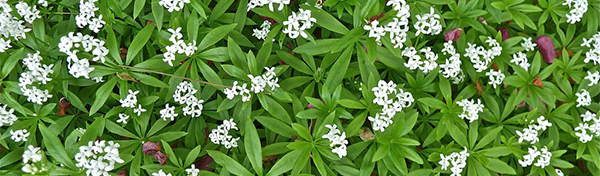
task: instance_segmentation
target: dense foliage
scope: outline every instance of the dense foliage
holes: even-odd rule
[[[0,0],[0,175],[192,175],[414,175],[600,175],[600,122],[598,96],[600,92],[600,32],[600,0],[265,0]]]

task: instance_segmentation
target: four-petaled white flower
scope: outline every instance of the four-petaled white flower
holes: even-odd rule
[[[118,118],[117,123],[127,124],[128,121],[130,117],[129,115],[123,113],[119,113],[118,115],[119,119]]]
[[[197,49],[196,42],[197,41],[193,40],[189,43],[185,43],[183,39],[183,34],[181,34],[181,27],[177,27],[179,28],[172,29],[168,29],[168,30],[171,34],[169,40],[172,44],[165,47],[166,51],[163,55],[163,61],[167,63],[169,66],[173,66],[173,62],[176,58],[176,54],[185,54],[186,56],[190,56],[194,54],[195,53]]]
[[[160,5],[167,9],[167,11],[172,12],[176,11],[180,11],[183,9],[186,4],[192,2],[189,0],[161,0],[159,1],[159,5]]]
[[[171,175],[173,174],[169,173],[164,172],[161,168],[160,170],[156,172],[151,174],[153,176],[173,176]]]
[[[518,52],[514,54],[513,53],[512,60],[510,62],[515,64],[527,71],[529,69],[530,65],[528,62],[528,60],[526,54],[522,52]]]
[[[600,32],[599,32],[595,34],[591,37],[592,38],[586,39],[584,37],[583,41],[581,45],[582,47],[591,48],[585,54],[584,62],[587,63],[591,62],[595,65],[596,65],[600,64]]]
[[[5,126],[11,126],[14,122],[18,120],[18,119],[14,113],[14,109],[11,108],[6,105],[4,105],[0,104],[0,127]]]
[[[532,42],[532,38],[530,37],[527,38],[523,38],[521,45],[524,50],[527,51],[532,51],[536,49],[534,48],[538,45]]]
[[[593,86],[597,84],[600,80],[600,72],[596,71],[593,72],[587,71],[587,76],[586,74],[585,79],[589,81],[588,86]]]
[[[269,10],[271,11],[275,11],[275,4],[279,4],[277,6],[277,11],[282,11],[285,6],[290,4],[290,0],[251,0],[248,2],[248,6],[247,10],[249,11],[253,9],[254,8],[261,7],[268,4]]]
[[[196,168],[194,164],[193,164],[189,167],[191,168],[185,169],[185,171],[187,175],[188,176],[199,176],[200,170]]]
[[[586,90],[584,89],[582,89],[574,95],[578,96],[577,97],[576,101],[577,103],[576,107],[588,106],[591,105],[591,97],[590,93]]]
[[[270,31],[271,23],[267,20],[265,20],[260,26],[260,28],[256,29],[257,28],[253,29],[253,33],[252,36],[253,36],[260,40],[264,40],[267,36]]]
[[[414,23],[414,27],[416,31],[415,35],[417,36],[421,34],[432,35],[436,35],[442,32],[442,26],[440,20],[440,15],[435,13],[434,7],[430,7],[430,12],[425,14],[416,15],[417,21]]]
[[[497,86],[501,85],[505,77],[505,76],[500,70],[496,71],[494,70],[490,70],[486,73],[486,77],[487,75],[489,79],[489,84],[492,85],[493,88],[497,88]]]
[[[169,106],[168,102],[166,105],[165,103],[165,108],[161,110],[160,111],[160,117],[165,121],[173,121],[178,114],[175,112],[175,108],[174,106],[170,107]]]
[[[28,138],[30,134],[27,129],[23,129],[19,130],[15,130],[17,131],[10,130],[11,138],[14,142],[23,142],[27,141],[27,137]]]

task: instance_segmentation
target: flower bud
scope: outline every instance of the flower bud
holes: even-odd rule
[[[508,29],[504,27],[500,27],[502,28],[497,29],[501,32],[503,41],[508,39],[509,37],[510,39],[510,35]]]
[[[143,153],[147,155],[153,155],[158,152],[160,152],[161,148],[160,144],[154,142],[148,141],[143,143]]]
[[[456,28],[449,31],[444,34],[444,38],[446,42],[449,41],[456,41],[461,37],[463,30],[462,28]]]
[[[554,62],[553,61],[557,56],[557,54],[555,50],[555,47],[551,38],[547,36],[543,35],[544,36],[541,36],[536,39],[536,43],[546,63],[550,64]]]
[[[168,157],[163,153],[159,151],[155,153],[153,154],[155,155],[153,155],[156,160],[162,165],[165,165],[167,163],[167,159]]]
[[[314,105],[313,105],[309,103],[310,104],[307,104],[306,108],[309,109],[315,108],[314,107]]]

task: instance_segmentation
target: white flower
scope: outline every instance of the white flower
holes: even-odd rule
[[[591,97],[588,91],[584,89],[582,89],[574,95],[578,96],[576,101],[577,103],[576,107],[587,106],[591,105]]]
[[[451,167],[450,170],[452,172],[451,176],[460,176],[462,172],[462,171],[466,165],[467,159],[468,158],[470,154],[468,152],[466,148],[460,152],[453,152],[449,155],[445,155],[441,154],[440,155],[441,160],[437,163],[441,164],[442,170],[448,170],[448,167]]]
[[[523,38],[521,45],[524,49],[526,51],[532,51],[536,49],[534,48],[538,45],[532,42],[532,38],[530,37],[527,38]]]
[[[28,23],[33,23],[33,21],[41,17],[39,13],[41,12],[36,8],[35,4],[34,6],[30,6],[26,3],[24,2],[20,2],[14,6],[20,16]]]
[[[238,130],[236,123],[232,120],[234,119],[230,119],[228,120],[224,120],[222,124],[218,126],[217,127],[216,129],[212,129],[210,134],[208,135],[213,144],[222,145],[226,148],[229,149],[233,147],[237,147],[238,146],[237,142],[240,138],[239,137],[235,138],[229,134],[229,131],[233,129],[234,130]]]
[[[574,128],[575,134],[579,139],[580,142],[585,143],[589,142],[590,141],[595,137],[599,137],[600,135],[600,119],[596,114],[589,111],[587,111],[583,114],[581,114],[582,122],[579,123],[578,126]]]
[[[99,76],[97,77],[92,77],[91,79],[97,83],[99,83],[104,82],[103,77]]]
[[[584,61],[585,63],[589,63],[591,60],[595,66],[596,65],[600,64],[600,32],[599,32],[595,34],[591,37],[592,38],[586,39],[584,37],[582,45],[580,46],[590,48],[590,50],[585,53],[585,57]]]
[[[129,115],[123,113],[119,113],[118,115],[119,119],[118,118],[117,123],[127,124],[128,120],[130,117]]]
[[[11,48],[13,46],[9,45],[11,44],[11,41],[9,40],[3,39],[5,38],[0,38],[0,53],[2,53]]]
[[[232,87],[228,88],[225,88],[223,92],[225,93],[227,98],[231,100],[237,96],[241,96],[242,97],[242,101],[245,102],[249,101],[251,97],[250,91],[247,87],[247,84],[245,83],[241,84],[241,87],[240,84],[239,86],[237,81],[234,81]]]
[[[180,11],[183,9],[186,4],[192,2],[189,0],[161,0],[159,1],[159,5],[160,5],[167,9],[167,11],[171,12],[176,11]]]
[[[164,172],[161,168],[159,171],[151,174],[153,176],[172,176],[172,174]]]
[[[67,55],[68,69],[70,74],[76,78],[83,77],[89,79],[89,73],[95,69],[90,66],[89,60],[86,58],[79,58],[78,54],[81,48],[83,52],[92,52],[89,54],[93,55],[92,61],[98,62],[98,61],[103,63],[107,54],[108,54],[108,49],[104,46],[105,42],[101,40],[95,38],[89,35],[84,35],[81,33],[75,33],[71,32],[66,36],[61,37],[60,42],[58,45],[59,51]]]
[[[587,71],[587,76],[586,74],[585,79],[587,79],[589,81],[588,86],[593,86],[597,84],[600,80],[600,72],[596,71],[593,72]]]
[[[133,111],[137,116],[141,116],[142,113],[146,112],[146,109],[143,108],[141,104],[138,104],[137,108],[134,108]]]
[[[342,158],[347,155],[347,147],[348,141],[346,140],[346,136],[345,132],[340,131],[335,124],[331,125],[328,124],[324,126],[329,129],[328,133],[322,136],[322,138],[327,139],[330,141],[330,147],[333,147],[332,152],[338,155],[338,157]]]
[[[5,38],[0,43],[0,52],[4,52],[8,48],[10,47],[9,42],[10,44],[9,36],[16,40],[20,40],[21,39],[26,38],[25,33],[31,31],[31,29],[22,24],[26,22],[22,20],[13,15],[11,6],[9,5],[7,0],[0,0],[0,35]],[[35,10],[35,8],[29,8],[27,4],[19,4],[17,10],[20,16],[28,21],[32,21],[39,16],[39,11]]]
[[[13,131],[12,129],[11,132],[10,130],[11,138],[14,142],[23,142],[27,141],[28,136],[29,138],[30,133],[25,129],[22,129],[20,130]]]
[[[404,65],[411,70],[419,69],[420,70],[425,73],[427,73],[431,71],[436,68],[437,68],[438,64],[437,63],[438,55],[434,52],[432,51],[430,47],[426,47],[419,50],[419,52],[423,54],[425,56],[424,60],[420,55],[418,55],[415,48],[413,47],[408,47],[403,50],[402,55],[409,58],[408,59],[408,60]]]
[[[501,85],[505,77],[505,76],[500,70],[496,71],[494,70],[490,70],[485,74],[488,76],[489,80],[489,84],[492,85],[493,88],[495,88],[499,85]]]
[[[268,4],[269,5],[269,9],[270,11],[274,11],[274,4],[278,4],[277,11],[282,11],[285,5],[289,5],[290,4],[290,0],[250,0],[248,3],[248,11],[252,10],[254,8],[261,7]]]
[[[546,120],[544,116],[539,116],[536,121],[534,121],[521,131],[516,131],[516,133],[519,137],[518,142],[521,143],[524,141],[533,144],[537,143],[539,140],[539,135],[545,131],[548,127],[552,126],[552,122],[551,124],[548,120]]]
[[[160,110],[160,117],[165,121],[173,121],[178,114],[175,111],[175,107],[169,107],[169,105],[167,102],[164,109]]]
[[[79,8],[80,12],[79,13],[76,17],[76,23],[79,28],[85,28],[86,26],[91,30],[96,33],[98,33],[105,23],[102,19],[102,15],[97,15],[96,12],[100,9],[94,4],[99,0],[80,0]]]
[[[426,14],[424,14],[416,15],[417,20],[414,24],[414,27],[416,31],[415,35],[417,36],[421,34],[431,35],[435,35],[439,34],[442,30],[442,26],[440,20],[441,16],[437,14],[436,15],[433,7],[430,7],[430,12]]]
[[[292,11],[292,15],[288,16],[288,20],[283,22],[284,27],[285,28],[281,31],[289,36],[289,37],[294,39],[298,37],[298,36],[302,36],[304,38],[308,38],[308,34],[304,31],[313,27],[313,23],[316,23],[316,19],[311,17],[311,11],[309,10],[299,9],[299,13],[293,12]]]
[[[457,84],[457,83],[461,82],[463,78],[462,73],[461,66],[462,62],[460,59],[460,54],[458,53],[453,45],[453,41],[451,40],[444,43],[444,48],[442,49],[442,53],[446,55],[449,55],[448,59],[446,60],[444,64],[439,64],[441,73],[445,78],[453,80],[453,83]]]
[[[37,4],[43,6],[43,7],[47,7],[48,6],[48,2],[45,0],[38,0]]]
[[[544,168],[550,164],[551,156],[552,158],[552,153],[548,150],[546,146],[545,146],[539,150],[534,146],[533,146],[528,149],[528,154],[524,155],[522,160],[518,160],[519,164],[523,167],[527,167],[532,165],[532,164],[538,167],[543,168]],[[535,165],[534,163],[535,160]]]
[[[468,42],[468,46],[465,50],[465,54],[464,55],[469,58],[477,72],[481,72],[487,69],[489,65],[494,58],[502,54],[502,48],[498,42],[494,39],[490,37],[486,40],[487,45],[491,48],[486,50],[483,46],[479,46]]]
[[[580,21],[585,13],[587,12],[588,8],[588,1],[586,0],[564,0],[563,4],[561,5],[567,5],[570,10],[568,14],[566,14],[567,19],[567,23],[574,24]]]
[[[378,20],[374,20],[364,26],[363,27],[364,30],[369,31],[368,36],[368,37],[373,38],[374,38],[377,43],[380,44],[381,42],[381,38],[385,36],[386,29],[384,27],[380,26],[379,27],[379,22]]]
[[[98,140],[100,141],[90,141],[87,146],[83,146],[79,147],[79,152],[75,156],[76,166],[85,170],[88,176],[95,175],[102,175],[109,176],[108,172],[114,169],[116,163],[124,163],[124,161],[120,158],[119,153],[119,144],[111,141]]]
[[[137,94],[139,94],[139,91],[128,90],[128,94],[123,98],[118,101],[121,103],[121,107],[126,108],[132,108],[130,109],[136,108],[137,102],[138,104]]]
[[[475,100],[464,99],[456,103],[461,107],[462,107],[463,111],[459,116],[462,119],[466,119],[471,123],[476,120],[477,120],[479,116],[478,113],[483,112],[484,105],[482,104],[480,98],[479,100],[478,98],[476,103]]]
[[[564,172],[563,174],[562,170],[558,169],[555,169],[555,172],[557,176],[564,176]]]
[[[260,40],[264,40],[267,36],[270,31],[271,23],[267,20],[266,20],[261,24],[259,29],[253,29],[253,33],[252,36],[253,36]]]
[[[374,116],[375,117],[369,116],[368,118],[372,123],[373,130],[378,131],[383,131],[392,123],[393,123],[392,119],[396,114],[396,113],[401,111],[405,108],[411,105],[414,101],[412,94],[401,89],[396,89],[397,85],[393,82],[386,83],[384,80],[380,80],[377,87],[371,88],[375,96],[372,102],[382,107],[382,111]]]
[[[14,109],[11,108],[6,105],[1,105],[0,103],[0,127],[5,126],[11,126],[14,122],[18,120],[18,119],[14,114]]]
[[[23,60],[23,65],[26,66],[26,70],[21,73],[19,80],[19,85],[20,89],[24,96],[26,96],[28,101],[34,103],[41,105],[42,104],[52,97],[52,95],[50,95],[48,90],[41,90],[36,86],[43,85],[52,80],[49,76],[53,71],[52,69],[53,65],[45,65],[41,63],[42,59],[39,52],[33,54],[29,53],[27,55]]]
[[[522,52],[518,52],[514,54],[513,53],[512,60],[510,62],[515,64],[527,71],[530,65],[528,62],[528,60],[526,54]]]
[[[409,30],[409,26],[408,17],[404,18],[393,18],[392,21],[385,25],[385,31],[389,33],[389,37],[391,42],[394,46],[392,47],[397,48],[402,48],[407,38],[407,33]]]
[[[187,175],[188,176],[199,176],[200,170],[194,167],[196,166],[193,164],[189,167],[191,168],[185,169],[185,171]]]
[[[173,95],[174,100],[178,103],[185,106],[183,109],[183,115],[188,116],[195,117],[199,117],[202,113],[203,106],[204,100],[199,99],[194,95],[197,91],[190,82],[184,81],[178,85],[176,90]]]
[[[48,167],[42,162],[40,162],[43,158],[41,150],[39,147],[35,147],[31,145],[28,145],[26,149],[22,154],[23,166],[21,170],[25,173],[35,175],[44,172],[48,170]]]
[[[186,56],[190,56],[194,54],[197,49],[195,40],[193,40],[189,43],[185,43],[183,39],[183,34],[181,34],[181,27],[179,27],[175,29],[168,29],[168,30],[171,34],[169,40],[172,44],[166,47],[167,53],[166,51],[163,55],[163,61],[170,65],[170,66],[174,66],[172,62],[176,59],[175,56],[177,54],[185,54]]]
[[[39,147],[35,147],[31,145],[28,145],[27,150],[25,150],[22,156],[23,163],[27,163],[31,162],[34,163],[38,162],[42,160],[42,155],[41,150]]]

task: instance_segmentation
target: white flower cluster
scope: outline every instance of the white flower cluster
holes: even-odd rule
[[[410,7],[405,0],[391,0],[386,3],[386,6],[390,6],[397,11],[396,15],[391,22],[387,23],[384,27],[379,26],[379,20],[374,20],[362,27],[369,32],[369,37],[374,38],[378,44],[381,44],[381,38],[385,36],[387,32],[391,41],[395,48],[403,48],[407,37],[407,33],[409,29]]]
[[[283,24],[285,27],[282,31],[283,33],[288,35],[290,38],[294,39],[298,37],[298,36],[302,36],[304,38],[308,38],[308,34],[304,31],[313,27],[313,23],[316,23],[316,19],[311,16],[311,11],[309,10],[299,9],[299,13],[293,12],[292,11],[292,15],[288,16],[288,20],[283,22]]]
[[[587,106],[591,105],[591,97],[590,93],[586,90],[585,89],[581,89],[580,91],[576,93],[577,98],[576,100],[577,104],[576,107]]]
[[[589,63],[591,60],[595,66],[596,65],[600,64],[600,32],[599,32],[595,34],[591,37],[592,38],[586,39],[584,37],[582,45],[580,46],[590,48],[590,50],[585,53],[585,57],[584,61],[585,63]]]
[[[264,40],[267,36],[270,31],[271,25],[271,23],[267,20],[266,20],[261,24],[259,29],[253,29],[253,33],[252,36],[253,36],[260,40]]]
[[[443,170],[447,170],[450,165],[450,171],[452,172],[451,176],[461,176],[461,174],[463,170],[467,163],[467,158],[468,158],[470,154],[468,152],[466,148],[460,152],[454,152],[449,155],[445,156],[446,155],[440,154],[441,161],[437,162],[441,165],[442,169]]]
[[[500,70],[496,71],[496,70],[491,69],[487,72],[486,73],[486,77],[487,75],[489,79],[489,83],[488,84],[492,85],[493,88],[495,88],[499,85],[501,85],[505,77],[505,76]]]
[[[0,103],[0,127],[5,126],[11,126],[14,122],[18,120],[18,119],[14,114],[14,109],[11,108],[6,105],[1,105]]]
[[[586,0],[564,0],[563,5],[567,5],[570,10],[568,14],[566,14],[567,19],[567,23],[574,24],[580,21],[585,13],[587,12],[588,8],[588,1]]]
[[[444,43],[444,48],[442,49],[442,53],[446,55],[449,55],[449,57],[445,62],[444,64],[439,64],[441,71],[442,75],[446,78],[452,80],[454,84],[457,84],[461,82],[464,78],[461,68],[462,61],[460,59],[460,54],[458,53],[453,45],[453,40],[448,41]]]
[[[330,141],[330,147],[333,147],[332,150],[333,153],[337,154],[339,158],[342,158],[347,155],[347,147],[348,141],[346,140],[346,136],[345,132],[340,131],[337,126],[336,124],[330,125],[329,124],[324,126],[329,129],[328,133],[322,136],[322,138],[327,139]]]
[[[200,99],[198,99],[195,95],[198,91],[199,90],[195,89],[191,83],[186,81],[182,81],[177,87],[173,95],[174,100],[178,103],[185,106],[183,109],[183,115],[194,117],[192,118],[199,117],[202,113],[204,100]]]
[[[12,47],[10,38],[11,36],[14,40],[18,40],[26,38],[25,33],[31,31],[31,29],[26,27],[24,23],[32,23],[35,19],[40,18],[39,12],[34,6],[30,7],[25,3],[22,2],[16,5],[17,12],[25,21],[14,16],[11,12],[13,11],[12,7],[8,4],[8,0],[0,0],[0,54]]]
[[[274,11],[274,4],[278,4],[277,11],[282,11],[285,5],[289,5],[290,4],[290,0],[250,0],[248,3],[248,11],[252,10],[254,8],[261,7],[268,4],[270,6],[268,6],[270,11]]]
[[[169,106],[168,102],[166,105],[165,103],[165,109],[164,107],[161,111],[160,109],[160,117],[165,121],[173,121],[178,114],[175,112],[175,108],[174,106],[170,107]]]
[[[599,83],[600,79],[600,72],[596,71],[593,72],[587,71],[587,76],[586,74],[585,79],[586,79],[591,83],[588,83],[588,86],[593,86]]]
[[[80,52],[79,48],[83,48],[82,52],[90,52],[93,56],[92,61],[98,62],[98,61],[103,63],[107,54],[108,54],[108,49],[104,46],[105,42],[101,40],[94,38],[93,36],[70,32],[67,36],[62,36],[58,45],[59,51],[67,55],[68,69],[70,74],[76,78],[83,77],[89,79],[89,73],[95,69],[90,66],[89,60],[86,58],[79,58],[76,54]]]
[[[574,129],[575,133],[575,135],[579,138],[579,142],[586,143],[590,141],[595,137],[600,137],[600,118],[596,114],[589,111],[587,111],[583,114],[581,114],[582,122]]]
[[[484,105],[482,104],[480,98],[479,100],[478,98],[476,103],[475,100],[464,99],[456,103],[461,107],[462,107],[463,111],[459,116],[462,119],[466,119],[471,123],[476,120],[477,120],[479,116],[478,113],[483,112]]]
[[[232,99],[237,96],[241,96],[243,102],[249,101],[251,97],[251,92],[257,94],[265,91],[267,87],[272,91],[279,87],[278,80],[274,67],[269,68],[265,67],[266,72],[259,76],[247,75],[251,81],[251,86],[249,90],[246,83],[240,84],[236,81],[234,81],[232,87],[229,88],[225,88],[223,92],[225,93],[228,99]]]
[[[237,147],[239,143],[237,143],[240,138],[238,137],[234,138],[233,136],[229,134],[229,131],[233,129],[238,131],[237,124],[232,120],[234,119],[230,119],[228,120],[224,120],[222,124],[218,126],[217,127],[216,129],[212,129],[211,133],[208,135],[213,144],[222,145],[226,148],[229,149],[233,147]]]
[[[47,7],[48,6],[48,2],[45,0],[38,0],[37,3],[39,5],[44,6],[42,7]]]
[[[186,171],[187,176],[199,176],[200,170],[195,167],[195,164],[193,164],[189,167],[191,168],[185,169],[185,173]]]
[[[19,2],[19,3],[15,5],[15,9],[16,9],[18,14],[28,23],[32,23],[37,19],[41,18],[40,13],[39,15],[40,11],[36,8],[35,4],[34,6],[29,6],[27,3],[23,2]]]
[[[469,58],[477,72],[481,72],[487,69],[489,65],[494,58],[502,54],[502,48],[498,42],[494,39],[490,37],[486,40],[487,45],[491,48],[490,49],[486,49],[482,46],[480,46],[473,44],[469,42],[464,55]]]
[[[380,80],[377,87],[372,88],[375,98],[372,102],[382,107],[382,111],[374,116],[376,117],[369,116],[368,118],[372,123],[372,127],[374,131],[380,131],[382,132],[394,121],[392,120],[396,113],[401,111],[405,108],[409,106],[414,102],[414,98],[410,92],[405,92],[401,89],[398,89],[396,84],[392,80],[387,83],[383,80]]]
[[[532,164],[536,166],[541,168],[545,168],[546,166],[550,165],[550,161],[552,156],[552,153],[548,150],[546,146],[545,146],[539,150],[534,146],[533,146],[528,149],[528,154],[523,156],[523,160],[518,160],[519,164],[523,167],[527,167],[532,165]],[[535,160],[535,165],[534,163]]]
[[[432,35],[436,35],[442,32],[442,26],[440,20],[440,18],[441,18],[439,14],[435,14],[434,8],[430,6],[430,12],[425,14],[417,15],[416,14],[417,21],[415,22],[414,27],[416,31],[415,35],[417,36],[421,34]]]
[[[551,124],[548,120],[546,120],[544,116],[539,116],[536,121],[532,121],[530,125],[529,124],[527,128],[525,128],[521,131],[516,131],[516,133],[519,137],[518,141],[521,143],[524,141],[533,144],[537,143],[539,140],[539,135],[545,131],[548,127],[552,126],[552,122]]]
[[[408,58],[408,60],[404,65],[411,70],[415,70],[418,69],[423,72],[427,73],[433,70],[438,67],[437,60],[438,56],[435,52],[434,53],[430,47],[426,47],[419,50],[419,52],[423,54],[425,57],[423,60],[414,47],[407,47],[402,51],[402,55]]]
[[[32,146],[33,145],[29,145],[22,155],[23,164],[24,164],[21,170],[26,173],[34,175],[47,171],[47,168],[43,162],[41,162],[43,157],[41,150],[41,148]]]
[[[159,4],[167,9],[167,11],[171,12],[176,11],[180,11],[184,8],[185,4],[192,2],[189,0],[160,0],[159,3]]]
[[[171,66],[173,66],[173,62],[176,58],[175,59],[175,54],[185,54],[186,56],[190,56],[195,53],[197,49],[196,42],[197,41],[193,40],[189,43],[185,43],[183,39],[183,35],[181,33],[181,27],[179,27],[175,29],[168,29],[168,30],[171,34],[169,40],[172,44],[166,47],[167,53],[166,51],[163,55],[163,61],[167,63]]]
[[[10,130],[11,138],[14,142],[26,142],[28,137],[29,137],[30,133],[26,129],[22,129],[20,130],[15,130],[17,131]]]
[[[105,23],[102,19],[102,15],[101,14],[97,16],[96,11],[100,10],[99,9],[95,4],[98,0],[80,0],[79,8],[80,10],[79,14],[76,17],[76,23],[79,28],[85,28],[86,26],[91,30],[96,33],[98,33]]]
[[[121,107],[125,108],[129,108],[133,110],[133,112],[138,116],[142,116],[140,115],[147,110],[143,108],[141,104],[138,104],[137,94],[139,94],[139,91],[136,91],[128,90],[128,94],[123,98],[118,101],[121,103]],[[120,117],[121,119],[121,114]],[[127,118],[128,120],[128,115]]]
[[[530,63],[529,65],[528,60],[526,54],[522,52],[518,52],[514,54],[513,53],[512,60],[510,62],[515,64],[527,71],[530,66]]]
[[[120,158],[119,153],[119,144],[111,141],[98,140],[100,141],[90,141],[87,146],[83,146],[79,147],[79,152],[75,156],[76,166],[85,170],[86,171],[86,175],[91,176],[91,175],[96,176],[102,175],[107,176],[109,175],[108,171],[114,170],[116,163],[124,163],[124,161]]]
[[[151,174],[153,176],[173,176],[171,175],[173,174],[169,173],[164,172],[161,168],[159,171]]]
[[[52,80],[49,76],[53,71],[52,69],[53,65],[45,65],[41,63],[42,59],[39,52],[33,54],[29,53],[22,61],[26,67],[26,71],[21,73],[19,79],[19,85],[20,89],[24,96],[26,96],[28,101],[34,103],[41,105],[53,96],[46,90],[42,90],[33,84],[38,83],[38,85],[44,85],[48,82]]]

